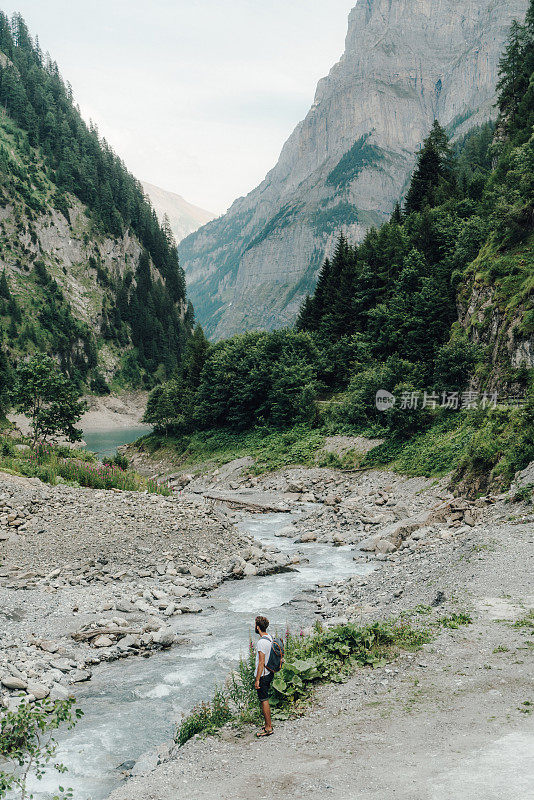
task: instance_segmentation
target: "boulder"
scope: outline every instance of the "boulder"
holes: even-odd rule
[[[201,578],[205,576],[206,572],[201,568],[196,565],[191,565],[189,568],[189,572],[193,577],[197,578]]]
[[[376,543],[375,552],[383,554],[388,554],[393,552],[397,549],[393,543],[386,539],[381,539]]]
[[[33,695],[36,700],[40,700],[44,699],[48,696],[50,692],[49,688],[45,685],[36,681],[29,681],[28,683],[27,690],[29,694]]]
[[[304,487],[301,483],[294,481],[287,483],[286,491],[291,493],[295,493],[300,494],[304,491]]]
[[[12,690],[27,690],[27,682],[17,677],[7,675],[1,678],[0,683],[6,688]]]
[[[176,637],[174,633],[170,629],[166,628],[162,628],[153,634],[152,639],[153,643],[158,645],[164,648],[170,647],[175,643]]]
[[[249,577],[257,575],[258,571],[258,570],[253,564],[249,563],[248,562],[244,568],[243,573],[246,577]]]
[[[309,531],[302,534],[296,541],[298,543],[309,543],[317,541],[317,535],[314,531]]]
[[[184,614],[194,614],[202,612],[202,608],[200,604],[195,601],[191,600],[186,603],[184,603],[179,606],[179,610]]]
[[[51,700],[66,700],[69,696],[69,692],[67,688],[58,683],[55,683],[51,685],[49,696]]]
[[[110,637],[106,635],[99,635],[93,639],[92,643],[94,647],[99,648],[104,648],[111,647],[114,643]]]

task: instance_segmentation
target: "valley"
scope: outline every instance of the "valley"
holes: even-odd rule
[[[0,14],[0,798],[47,800],[233,800],[320,797],[342,800],[530,800],[533,786],[534,528],[534,0],[358,0],[350,14],[344,54],[318,86],[313,104],[262,183],[217,220],[179,195],[135,178],[92,122],[86,123],[70,87],[20,16]],[[255,738],[262,719],[254,686],[253,620],[261,612],[284,642],[286,657],[271,685],[274,736]],[[189,105],[207,98],[173,96],[171,83],[156,86],[191,125]],[[195,169],[193,155],[179,152],[172,160]],[[199,52],[187,68],[201,74]],[[172,44],[177,65],[186,55]],[[254,103],[268,96],[254,86]],[[237,118],[248,104],[238,97]]]

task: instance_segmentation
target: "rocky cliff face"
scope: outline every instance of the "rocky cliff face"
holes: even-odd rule
[[[342,229],[353,240],[361,238],[368,227],[384,222],[405,190],[418,148],[436,117],[455,136],[493,116],[498,62],[512,20],[523,18],[528,0],[359,0],[350,15],[345,54],[318,86],[313,106],[283,148],[279,162],[262,183],[246,197],[237,200],[226,215],[209,223],[182,243],[180,251],[197,317],[212,337],[219,338],[254,327],[278,328],[293,321],[304,295],[313,287],[320,264]]]

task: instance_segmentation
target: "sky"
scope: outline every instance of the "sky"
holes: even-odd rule
[[[275,164],[283,144],[312,104],[316,85],[343,53],[349,11],[356,0],[147,0],[16,0],[0,4],[5,13],[21,12],[32,34],[38,34],[41,48],[57,61],[64,79],[70,82],[85,120],[93,119],[101,133],[137,177],[184,196],[188,201],[219,214],[235,199],[253,189]]]

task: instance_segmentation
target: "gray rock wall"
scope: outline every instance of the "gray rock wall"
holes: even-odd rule
[[[359,0],[350,15],[345,53],[326,78],[320,80],[312,108],[285,144],[278,163],[261,184],[246,197],[237,199],[227,214],[205,226],[181,243],[180,254],[198,319],[215,339],[248,329],[279,327],[293,322],[305,293],[312,290],[320,264],[342,229],[352,240],[360,239],[368,227],[385,221],[406,188],[417,150],[436,117],[455,136],[493,116],[498,63],[513,18],[523,19],[528,0]]]

